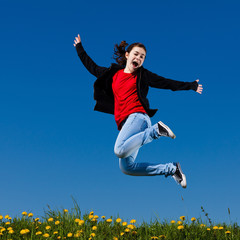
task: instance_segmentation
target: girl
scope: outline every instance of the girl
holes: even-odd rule
[[[176,137],[170,128],[160,121],[152,126],[150,118],[156,113],[157,109],[150,109],[147,97],[149,86],[162,89],[171,89],[172,91],[181,90],[193,90],[200,94],[202,93],[202,85],[198,84],[199,80],[192,82],[184,82],[168,79],[155,74],[142,67],[146,56],[146,49],[144,45],[140,43],[135,43],[128,45],[124,40],[118,45],[116,44],[114,50],[114,58],[118,64],[113,64],[108,68],[98,66],[86,53],[82,45],[79,33],[74,42],[77,52],[80,59],[89,72],[94,75],[97,79],[94,84],[94,98],[96,101],[95,110],[107,113],[114,114],[117,125],[120,131],[115,144],[114,151],[119,160],[119,166],[123,173],[134,176],[146,176],[165,175],[165,177],[172,176],[178,184],[180,184],[185,189],[187,185],[186,178],[182,171],[179,163],[155,164],[147,163],[136,163],[135,161],[140,147],[162,136],[169,137],[173,139]]]

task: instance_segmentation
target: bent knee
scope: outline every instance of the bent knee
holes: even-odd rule
[[[115,145],[114,150],[114,152],[117,157],[119,158],[123,158],[127,157],[127,153],[125,152],[123,147],[116,147]]]

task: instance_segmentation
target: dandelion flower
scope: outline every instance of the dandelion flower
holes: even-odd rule
[[[9,230],[9,232],[7,233],[12,234],[15,232],[12,230],[13,229]]]
[[[91,233],[90,235],[91,237],[95,237],[97,235],[95,233]]]
[[[84,220],[80,220],[78,223],[79,227],[80,226],[84,224]]]
[[[51,228],[51,226],[46,226],[46,230],[52,229]]]
[[[49,218],[48,221],[49,222],[53,222],[54,219],[53,218]]]
[[[33,221],[37,221],[36,222],[40,220],[41,219],[37,218]]]
[[[55,224],[55,225],[59,225],[60,223],[60,221],[56,221]]]
[[[50,235],[47,233],[46,232],[43,236],[43,237],[48,238]]]
[[[97,219],[100,217],[98,215],[94,215],[94,218]]]
[[[164,235],[160,235],[159,238],[162,239],[167,237]]]
[[[8,231],[12,230],[12,227],[8,227],[7,229]]]
[[[127,222],[123,222],[122,225],[125,226],[127,225]]]
[[[218,226],[214,226],[213,228],[214,230],[218,230],[219,229]]]
[[[199,225],[202,227],[203,227],[207,226],[204,224]]]
[[[95,214],[94,213],[94,211],[92,211],[88,214],[91,215]]]
[[[103,216],[100,218],[104,219],[107,217]]]
[[[29,217],[33,217],[33,213],[29,213],[28,216]]]
[[[123,236],[124,234],[124,232],[121,232],[120,235]]]
[[[221,225],[221,227],[219,227],[219,230],[223,230],[224,229]]]
[[[185,216],[181,216],[180,218],[183,222],[185,220]]]
[[[129,222],[132,224],[136,223],[136,221],[137,220],[133,219]]]
[[[27,216],[27,212],[23,211],[25,212],[22,212],[23,217],[24,216]]]
[[[97,226],[93,226],[92,229],[93,231],[97,230]]]
[[[138,233],[136,231],[132,231],[132,234],[135,235]]]
[[[173,220],[169,223],[174,224],[176,222]]]
[[[58,234],[58,231],[54,231],[53,233],[54,235]]]
[[[177,222],[178,225],[182,225],[182,222],[180,221]]]
[[[77,223],[81,220],[77,218],[75,220],[76,224]]]
[[[130,232],[130,230],[131,229],[127,228],[126,227],[125,232]]]
[[[153,237],[150,238],[153,239],[155,240],[159,238],[157,236],[153,236]]]
[[[197,218],[193,217],[191,219],[192,222],[196,221],[196,219]]]
[[[73,234],[72,233],[68,233],[67,236],[68,238],[69,236],[69,238],[73,236]]]
[[[179,226],[178,227],[179,231],[180,230],[184,229],[184,227],[185,226],[181,225]]]
[[[123,220],[121,218],[117,218],[116,221],[118,223],[119,223]]]
[[[118,240],[118,238],[117,237],[113,237],[113,240]]]
[[[8,225],[12,224],[9,222],[4,223],[7,225]]]
[[[7,215],[6,214],[5,219],[9,219],[9,215]]]
[[[232,232],[230,231],[226,231],[225,234],[230,234]]]
[[[126,228],[133,229],[136,227],[134,225],[130,224],[126,226],[128,227]]]
[[[93,215],[90,214],[89,217],[89,219],[93,219]]]
[[[67,213],[69,211],[66,209],[64,209],[64,213]]]
[[[42,233],[43,232],[40,231],[36,232],[36,235],[42,235]]]
[[[109,224],[110,223],[112,222],[112,218],[111,220],[110,218],[106,220]]]
[[[212,229],[208,228],[207,227],[207,231],[210,231]]]

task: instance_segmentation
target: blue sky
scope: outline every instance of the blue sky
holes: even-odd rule
[[[113,216],[118,215],[127,220],[133,218],[139,221],[147,221],[158,216],[162,220],[176,219],[180,216],[201,217],[206,220],[201,212],[202,205],[214,222],[229,222],[228,208],[230,208],[232,221],[240,222],[239,162],[240,136],[239,124],[240,120],[239,105],[239,75],[240,5],[239,1],[142,1],[69,1],[13,1],[1,0],[0,5],[1,44],[0,73],[0,107],[1,111],[0,126],[0,159],[1,183],[0,214],[8,214],[13,217],[20,215],[22,211],[30,211],[41,217],[48,204],[53,208],[73,208],[71,196],[75,198],[83,213],[92,210],[100,215]],[[143,42],[147,48],[147,58],[144,63],[144,67],[155,73],[165,77],[183,81],[193,81],[198,78],[205,88],[202,95],[189,91],[173,92],[169,90],[150,89],[148,97],[152,108],[159,108],[158,112],[152,119],[153,123],[161,120],[172,128],[177,137],[175,140],[163,138],[143,147],[139,153],[137,161],[150,161],[155,163],[180,162],[188,180],[188,188],[184,191],[170,178],[158,177],[133,177],[122,174],[118,166],[118,160],[112,151],[118,132],[113,116],[93,111],[93,84],[95,79],[82,65],[73,46],[73,39],[79,32],[81,36],[83,45],[90,56],[101,66],[109,66],[113,61],[112,57],[114,44],[125,39],[128,43]]]

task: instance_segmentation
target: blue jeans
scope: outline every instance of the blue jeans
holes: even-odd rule
[[[137,156],[140,147],[141,147],[145,144],[149,143],[153,140],[161,137],[158,133],[158,125],[156,124],[152,126],[150,118],[147,114],[139,113],[134,113],[129,116],[123,124],[121,131],[120,131],[115,144],[114,151],[117,157],[119,157],[119,165],[122,172],[128,175],[137,176],[146,176],[165,175],[165,177],[169,176],[174,174],[176,170],[176,166],[174,163],[160,164],[153,164],[145,162],[143,163],[136,163],[135,160]]]

